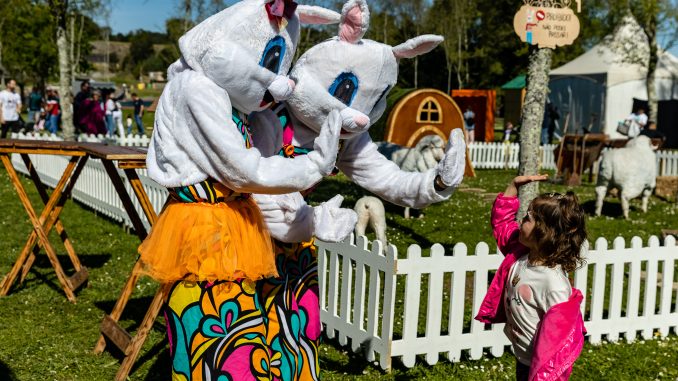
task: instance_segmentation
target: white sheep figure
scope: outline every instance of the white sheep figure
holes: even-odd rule
[[[358,236],[365,235],[366,229],[368,225],[375,231],[377,240],[381,241],[385,248],[386,244],[387,246],[385,210],[383,204],[380,199],[370,196],[366,196],[359,199],[354,207],[354,211],[357,213],[358,217],[357,223],[355,227],[355,235]]]
[[[596,189],[596,216],[600,216],[604,199],[611,189],[616,188],[619,192],[624,218],[628,220],[629,212],[629,200],[633,199],[642,195],[642,211],[647,212],[649,198],[656,185],[656,159],[651,140],[644,135],[629,141],[624,148],[610,150],[604,154],[601,161]]]
[[[393,143],[381,142],[377,144],[379,152],[399,166],[403,171],[412,172],[425,172],[436,167],[444,155],[445,142],[439,135],[429,135],[424,137],[412,148],[403,147]],[[404,214],[404,218],[410,219],[410,207],[405,207]]]
[[[430,135],[424,137],[412,148],[402,148],[394,152],[391,158],[402,170],[410,172],[425,172],[432,168],[435,168],[444,155],[445,141],[439,135]]]

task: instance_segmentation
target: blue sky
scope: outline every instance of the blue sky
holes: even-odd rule
[[[165,20],[178,15],[177,8],[178,4],[178,0],[117,0],[111,1],[112,7],[109,18],[113,33],[126,33],[133,30],[142,29],[161,32],[165,30]],[[674,46],[671,51],[674,55],[678,56],[678,46]]]
[[[169,18],[177,15],[177,0],[117,0],[111,2],[112,6],[110,13],[110,25],[114,33],[126,33],[133,30],[142,29],[161,32],[165,30],[165,20]]]

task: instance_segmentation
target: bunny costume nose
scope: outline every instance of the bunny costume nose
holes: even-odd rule
[[[363,115],[358,115],[360,116],[355,116],[353,119],[355,123],[358,128],[363,129],[368,126],[369,122],[369,118],[367,116]]]

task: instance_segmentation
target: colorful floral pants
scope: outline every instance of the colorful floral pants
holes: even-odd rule
[[[165,311],[172,362],[173,380],[192,381],[223,381],[258,380],[291,381],[295,380],[310,381],[318,380],[318,347],[321,331],[319,315],[317,261],[316,250],[312,243],[290,245],[276,244],[278,277],[258,281],[208,282],[178,282],[172,290]]]

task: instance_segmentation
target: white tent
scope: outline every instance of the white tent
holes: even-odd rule
[[[561,126],[568,118],[569,132],[581,132],[583,128],[595,132],[603,132],[614,138],[622,137],[616,131],[617,123],[627,117],[632,110],[634,98],[647,101],[646,77],[649,48],[647,38],[633,17],[627,16],[613,34],[605,38],[604,41],[570,62],[550,72],[550,99],[559,109],[562,117]],[[678,59],[668,52],[658,52],[658,64],[655,74],[655,81],[658,101],[678,99]]]

